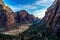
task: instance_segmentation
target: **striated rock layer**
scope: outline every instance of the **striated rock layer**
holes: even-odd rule
[[[54,34],[59,32],[60,34],[60,0],[55,0],[53,4],[47,9],[46,13],[45,18],[47,21],[47,29],[48,27],[50,32],[51,30],[53,33]]]
[[[12,28],[8,26],[12,26],[15,22],[15,15],[9,7],[4,4],[2,0],[0,0],[0,26],[1,26],[8,29]]]
[[[36,19],[35,16],[31,15],[26,11],[24,10],[23,10],[16,12],[17,14],[17,22],[20,22],[21,24],[28,23],[29,24],[30,23],[34,23],[32,22]]]

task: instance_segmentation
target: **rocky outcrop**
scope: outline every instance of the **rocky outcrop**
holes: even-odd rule
[[[16,12],[17,14],[17,22],[19,22],[23,24],[26,23],[33,23],[34,19],[35,21],[35,16],[31,15],[26,11],[24,10],[23,10]]]
[[[2,28],[6,28],[8,29],[13,28],[9,26],[12,26],[15,22],[15,13],[13,13],[11,9],[2,2],[2,0],[0,0],[0,26],[4,27]]]
[[[45,18],[47,21],[47,27],[50,28],[48,29],[54,33],[52,34],[58,33],[56,32],[60,32],[59,28],[60,30],[60,0],[55,0],[53,4],[47,9],[46,13]]]
[[[0,4],[4,5],[4,2],[1,0],[0,0]]]

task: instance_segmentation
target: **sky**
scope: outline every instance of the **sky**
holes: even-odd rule
[[[5,4],[9,6],[14,12],[22,10],[26,10],[28,13],[32,14],[36,17],[43,18],[45,16],[45,12],[49,6],[51,6],[54,1],[55,0],[3,0]]]

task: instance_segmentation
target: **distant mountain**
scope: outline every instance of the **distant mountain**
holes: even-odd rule
[[[20,22],[21,24],[28,23],[29,24],[30,23],[34,23],[32,22],[36,20],[36,17],[34,15],[30,14],[25,10],[23,10],[15,12],[17,13],[17,22]]]
[[[33,24],[36,24],[40,22],[42,20],[39,18],[37,16],[33,22]]]

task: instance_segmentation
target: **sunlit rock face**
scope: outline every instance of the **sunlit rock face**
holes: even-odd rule
[[[6,29],[12,28],[9,26],[12,26],[15,22],[15,13],[13,13],[11,9],[7,6],[4,4],[2,0],[0,0],[0,26],[4,27],[2,28],[8,28]]]
[[[60,0],[55,0],[53,4],[47,9],[45,17],[47,18],[45,18],[47,21],[47,27],[50,28],[48,29],[54,33],[52,34],[58,33],[56,32],[60,32],[59,28],[60,30]]]
[[[36,16],[31,15],[26,11],[24,10],[23,10],[16,12],[17,14],[17,22],[24,23],[32,23],[34,21],[35,17]]]
[[[11,13],[9,14],[7,14],[7,23],[6,21],[7,26],[10,26],[14,24],[15,22],[15,14]]]
[[[13,12],[11,9],[11,7],[10,9],[8,5],[5,5],[4,8],[5,10],[11,13],[12,12]]]
[[[3,1],[1,0],[0,0],[0,4],[4,5]]]

